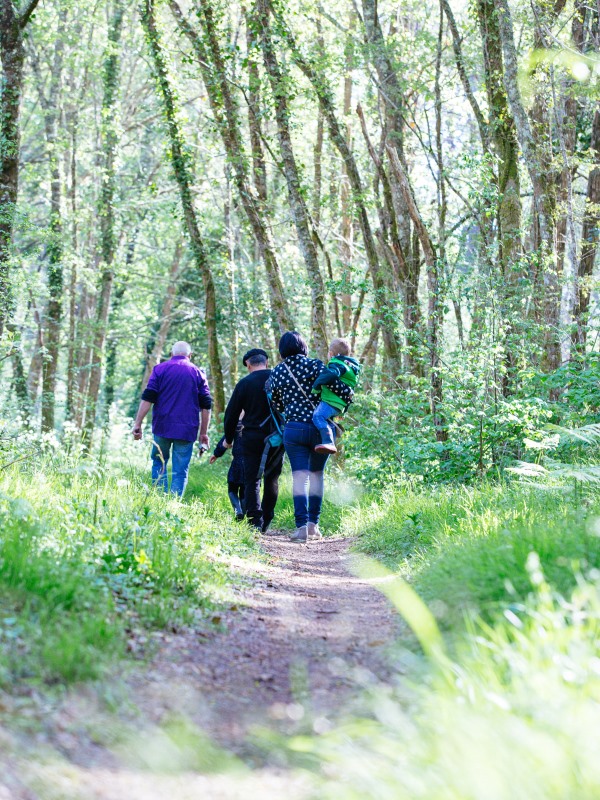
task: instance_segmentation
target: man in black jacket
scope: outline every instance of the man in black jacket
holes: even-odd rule
[[[230,447],[234,440],[236,427],[243,411],[242,449],[244,462],[246,514],[251,525],[266,533],[273,518],[278,495],[278,481],[282,469],[284,453],[283,446],[269,448],[266,454],[266,461],[264,467],[262,504],[260,496],[260,478],[259,473],[266,445],[266,438],[275,430],[264,385],[272,372],[268,367],[268,355],[263,349],[255,348],[248,351],[243,358],[243,364],[247,367],[249,374],[238,382],[233,392],[226,409],[224,419],[225,447]]]

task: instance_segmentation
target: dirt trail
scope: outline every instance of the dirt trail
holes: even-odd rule
[[[270,558],[239,592],[239,601],[219,619],[196,630],[160,636],[156,653],[147,668],[136,670],[125,682],[132,712],[128,724],[141,731],[123,742],[123,735],[115,735],[113,747],[105,718],[92,698],[77,696],[68,698],[54,716],[60,719],[46,740],[61,758],[42,758],[34,770],[39,788],[30,794],[17,791],[18,777],[7,798],[96,798],[100,800],[147,800],[190,797],[228,800],[257,792],[262,798],[305,798],[309,789],[306,778],[288,773],[254,733],[257,726],[281,733],[312,730],[322,732],[359,702],[365,686],[392,678],[388,649],[398,635],[400,623],[381,593],[370,583],[352,575],[348,539],[329,538],[304,545],[293,544],[284,536],[263,539]],[[217,774],[223,761],[222,752],[197,738],[203,736],[253,768],[252,772]],[[185,721],[183,733],[180,722],[175,734],[169,726],[173,719]],[[205,753],[203,761],[189,754],[193,751]],[[4,799],[0,777],[0,800]]]
[[[389,665],[384,653],[398,631],[398,621],[380,592],[366,581],[353,576],[349,568],[349,543],[347,539],[333,538],[310,542],[307,546],[293,544],[285,537],[265,537],[264,545],[272,559],[242,599],[243,605],[223,617],[225,632],[214,631],[197,636],[176,637],[165,644],[148,673],[145,691],[149,694],[167,684],[178,683],[184,676],[193,677],[195,689],[203,700],[194,720],[220,744],[237,752],[245,752],[248,729],[262,723],[286,729],[286,722],[295,723],[301,718],[303,705],[318,725],[327,726],[328,715],[337,715],[361,685],[389,678]]]

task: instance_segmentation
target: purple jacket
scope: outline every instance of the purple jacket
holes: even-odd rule
[[[174,356],[170,359],[154,367],[146,388],[142,394],[142,399],[153,403],[152,431],[155,436],[194,442],[198,437],[200,409],[211,409],[212,400],[204,371],[184,356]]]

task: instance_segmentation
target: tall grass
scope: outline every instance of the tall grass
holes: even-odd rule
[[[600,699],[600,585],[581,580],[569,600],[553,594],[541,576],[537,556],[528,559],[536,592],[518,614],[511,612],[492,628],[479,624],[472,630],[454,662],[437,662],[430,678],[413,687],[410,700],[388,691],[374,695],[370,719],[354,719],[318,739],[298,739],[291,743],[296,751],[313,753],[326,778],[318,797],[348,800],[409,800],[592,800],[600,796],[600,779],[598,710]]]
[[[574,585],[576,572],[600,567],[600,530],[596,521],[600,518],[600,499],[591,491],[548,490],[512,482],[472,487],[439,487],[417,491],[403,490],[392,492],[378,500],[366,499],[352,516],[348,515],[343,531],[358,535],[358,549],[379,558],[408,577],[427,601],[431,602],[441,622],[447,626],[461,625],[464,612],[479,613],[489,620],[508,603],[522,601],[531,590],[525,562],[531,550],[538,553],[548,580],[561,593],[568,594]]]
[[[107,468],[71,457],[52,455],[32,463],[15,465],[0,473],[0,682],[4,684],[25,679],[66,682],[95,678],[125,652],[127,636],[140,627],[150,628],[189,622],[202,607],[210,607],[227,597],[232,573],[226,561],[232,555],[253,556],[259,551],[256,541],[246,526],[233,523],[231,516],[213,504],[210,486],[202,486],[202,469],[188,500],[181,502],[149,487],[148,475],[133,467]]]

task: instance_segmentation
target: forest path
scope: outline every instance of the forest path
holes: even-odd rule
[[[399,622],[383,595],[369,581],[353,576],[350,566],[349,539],[328,538],[301,545],[291,543],[286,536],[270,536],[261,540],[271,559],[243,592],[238,606],[219,620],[226,630],[213,630],[171,638],[161,649],[145,677],[144,694],[153,698],[160,707],[163,689],[183,682],[192,683],[200,704],[191,718],[222,746],[242,755],[257,755],[250,729],[263,725],[285,731],[314,725],[317,732],[328,726],[329,717],[340,714],[363,686],[389,679],[391,670],[385,651],[399,633]],[[169,708],[171,691],[167,688],[165,709]]]
[[[182,800],[189,799],[228,800],[256,794],[263,800],[303,800],[311,795],[309,777],[289,770],[274,745],[286,733],[324,731],[337,719],[361,706],[367,685],[392,680],[390,648],[402,630],[400,620],[372,582],[352,575],[349,539],[332,537],[298,546],[282,536],[263,537],[268,563],[236,563],[236,568],[250,571],[236,603],[217,617],[176,633],[156,633],[154,655],[146,665],[140,663],[123,679],[127,702],[120,705],[117,722],[109,720],[97,700],[84,694],[70,695],[53,716],[52,731],[46,740],[52,746],[53,756],[39,759],[34,768],[34,785],[42,788],[32,794],[16,792],[9,797],[91,800]],[[269,731],[267,738],[256,733],[257,728]]]

